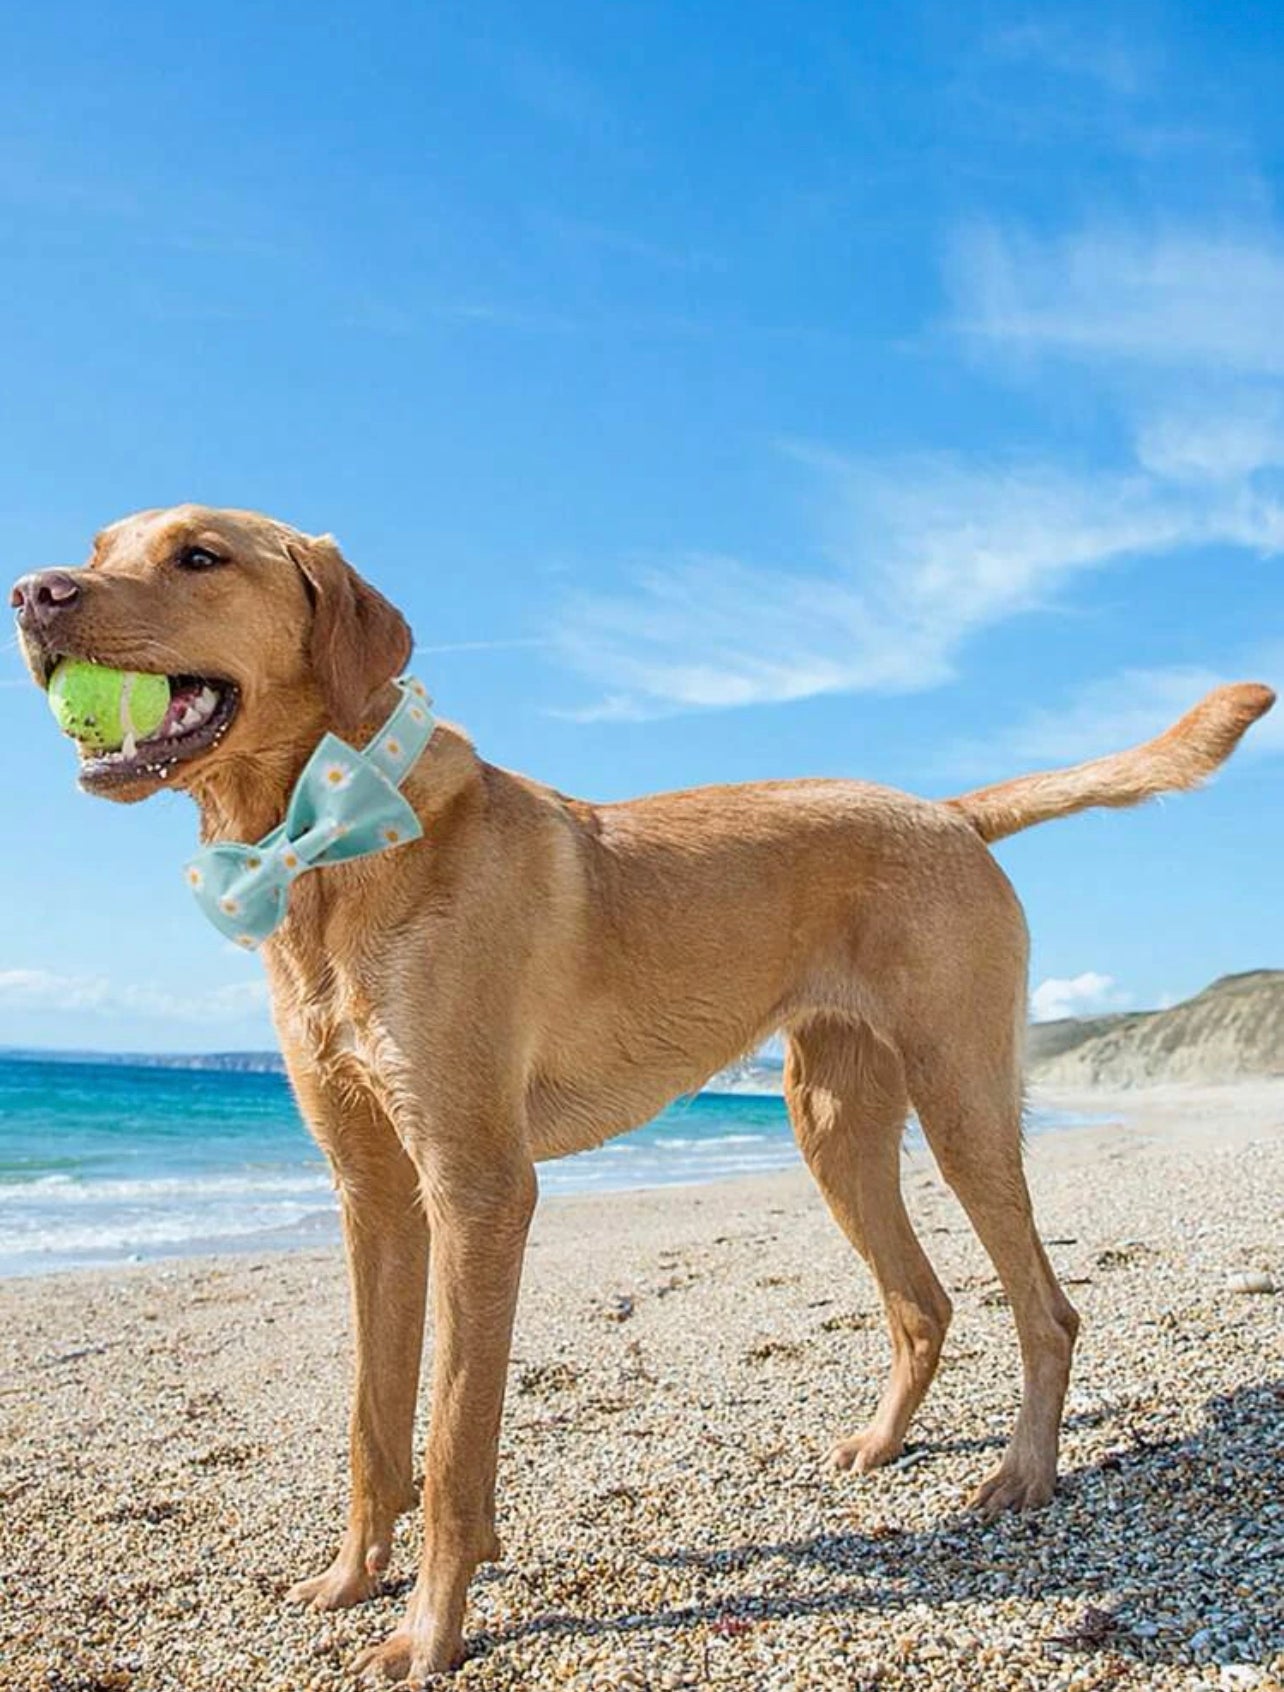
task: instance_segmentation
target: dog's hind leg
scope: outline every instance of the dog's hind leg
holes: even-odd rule
[[[870,1425],[835,1446],[830,1456],[837,1467],[867,1471],[892,1461],[901,1453],[907,1427],[932,1381],[951,1314],[951,1302],[921,1248],[904,1207],[900,1183],[900,1147],[908,1110],[905,1079],[898,1055],[863,1026],[824,1017],[791,1029],[786,1062],[786,1098],[798,1143],[837,1223],[872,1270],[883,1301],[892,1345],[892,1372]]]
[[[1022,1401],[1012,1439],[999,1467],[980,1486],[970,1503],[988,1518],[1006,1508],[1036,1508],[1046,1503],[1054,1491],[1061,1419],[1079,1318],[1060,1287],[1038,1236],[1022,1163],[1019,1057],[1015,1035],[1003,1032],[1014,1021],[1005,1009],[997,1018],[981,1017],[966,1046],[957,1040],[941,1051],[906,1051],[911,1094],[942,1174],[958,1196],[996,1270],[1012,1308],[1020,1343],[1024,1375]]]

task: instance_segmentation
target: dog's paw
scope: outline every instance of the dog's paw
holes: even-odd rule
[[[828,1461],[835,1470],[867,1473],[896,1461],[903,1453],[903,1440],[891,1436],[873,1423],[869,1428],[834,1445],[830,1451]]]
[[[456,1634],[453,1640],[403,1627],[395,1631],[384,1643],[361,1654],[353,1665],[354,1672],[363,1685],[385,1685],[391,1683],[406,1683],[417,1685],[431,1676],[448,1673],[459,1667],[465,1656],[462,1636]]]
[[[302,1604],[319,1611],[331,1611],[352,1607],[373,1597],[380,1590],[382,1572],[388,1561],[387,1553],[375,1546],[367,1555],[364,1563],[344,1558],[338,1559],[320,1575],[295,1583],[286,1593],[286,1602]]]
[[[968,1509],[985,1521],[990,1521],[1006,1510],[1023,1511],[1039,1509],[1048,1504],[1053,1495],[1056,1480],[1055,1467],[1014,1460],[1009,1457],[978,1486],[968,1501]]]

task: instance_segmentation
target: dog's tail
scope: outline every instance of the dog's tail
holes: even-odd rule
[[[1263,684],[1243,683],[1216,688],[1164,733],[1140,746],[1073,767],[1021,777],[959,796],[944,803],[964,815],[986,842],[999,840],[1036,824],[1093,807],[1128,807],[1165,792],[1197,788],[1227,759],[1251,724],[1272,708],[1276,694]]]

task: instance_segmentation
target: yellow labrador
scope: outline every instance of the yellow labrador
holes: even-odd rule
[[[459,729],[440,725],[404,788],[424,828],[420,842],[302,877],[265,955],[277,1028],[298,1102],[335,1172],[349,1264],[356,1349],[349,1522],[333,1564],[291,1595],[326,1609],[370,1596],[388,1560],[395,1517],[412,1504],[412,1439],[431,1244],[435,1337],[422,1562],[402,1625],[362,1661],[396,1679],[449,1669],[461,1659],[466,1592],[477,1564],[498,1554],[494,1522],[496,1447],[524,1243],[536,1197],[535,1160],[587,1148],[639,1124],[778,1028],[787,1031],[786,1095],[799,1144],[838,1223],[873,1271],[885,1304],[894,1361],[873,1423],[836,1446],[837,1464],[867,1470],[894,1458],[935,1370],[952,1306],[909,1224],[898,1184],[898,1147],[910,1105],[1006,1287],[1022,1347],[1025,1392],[1009,1448],[974,1500],[984,1512],[1043,1505],[1054,1489],[1061,1414],[1077,1323],[1037,1236],[1020,1157],[1021,1054],[1028,940],[1020,904],[986,843],[1052,817],[1198,785],[1274,701],[1266,686],[1221,687],[1155,742],[1069,771],[1028,776],[939,804],[849,780],[770,782],[591,805],[481,761]],[[101,532],[85,568],[30,574],[13,589],[23,650],[38,684],[61,654],[170,675],[203,704],[180,736],[82,760],[81,784],[106,798],[140,800],[168,781],[197,800],[204,840],[255,841],[280,821],[294,780],[327,728],[362,746],[390,711],[412,642],[402,615],[348,566],[333,543],[256,514],[188,506],[133,515]]]

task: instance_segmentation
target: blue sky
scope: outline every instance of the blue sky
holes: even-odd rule
[[[0,557],[7,572],[83,558],[92,531],[128,509],[189,499],[260,507],[340,538],[353,561],[405,607],[420,639],[415,669],[488,757],[592,797],[762,776],[845,773],[933,794],[1112,749],[1165,724],[1217,678],[1284,679],[1284,24],[1271,8],[591,4],[252,7],[241,0],[183,12],[125,1],[6,9],[0,20]],[[0,1043],[190,1049],[264,1043],[269,1033],[258,966],[224,946],[191,906],[179,874],[196,818],[177,796],[125,810],[77,794],[74,763],[8,645],[0,654],[7,825],[0,837]],[[1278,871],[1284,712],[1275,714],[1211,791],[1135,814],[1092,815],[1037,831],[1000,849],[1031,914],[1038,1010],[1161,1003],[1229,970],[1284,963]]]

